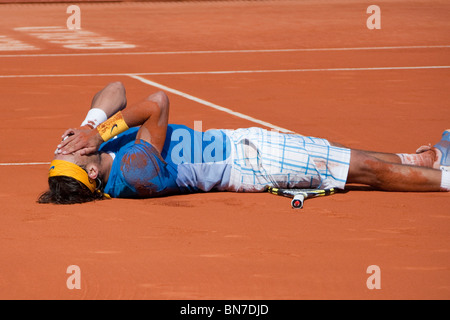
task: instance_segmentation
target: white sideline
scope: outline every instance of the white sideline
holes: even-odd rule
[[[444,65],[442,66],[417,66],[395,67],[356,67],[334,68],[322,68],[300,69],[291,69],[257,70],[246,70],[202,71],[171,72],[158,72],[136,73],[108,73],[86,74],[45,74],[23,75],[0,75],[0,79],[5,78],[43,78],[50,77],[48,78],[57,77],[91,77],[98,76],[102,77],[115,76],[146,76],[169,75],[196,75],[219,74],[240,74],[263,73],[277,73],[300,72],[323,72],[346,71],[368,71],[391,70],[409,70],[432,69],[448,69],[450,66]]]
[[[234,111],[232,110],[218,105],[196,97],[172,88],[163,85],[136,75],[130,75],[128,76],[146,84],[174,94],[196,102],[211,108],[224,112],[243,119],[268,127],[281,132],[288,133],[293,133],[292,131],[272,124],[262,120],[257,119],[239,112]]]
[[[0,75],[0,78],[28,78],[51,77],[73,77],[108,76],[127,76],[139,81],[147,84],[183,97],[212,108],[265,126],[282,132],[292,133],[292,131],[246,115],[193,96],[175,89],[174,89],[144,78],[141,76],[160,75],[175,75],[212,74],[223,74],[246,73],[260,73],[293,72],[308,72],[331,71],[363,71],[386,70],[409,70],[432,69],[448,69],[450,66],[413,66],[409,67],[385,67],[351,68],[308,69],[295,69],[273,70],[250,70],[228,71],[216,71],[194,72],[174,72],[152,73],[122,73],[100,74],[71,74],[49,75]],[[29,162],[13,163],[0,163],[0,166],[15,166],[38,165],[48,165],[50,162]]]
[[[181,51],[140,52],[120,52],[80,53],[32,54],[8,54],[0,55],[0,57],[5,58],[28,57],[62,57],[85,56],[103,56],[126,55],[175,55],[198,54],[218,54],[241,53],[273,53],[296,52],[309,52],[332,51],[356,51],[379,50],[391,50],[414,49],[429,49],[450,48],[450,45],[436,45],[424,46],[416,45],[414,46],[391,46],[369,47],[346,47],[324,48],[308,48],[274,49],[264,49],[220,50],[203,50]]]
[[[35,165],[48,165],[51,163],[49,162],[27,162],[15,163],[9,162],[11,163],[0,163],[0,166],[18,166]]]

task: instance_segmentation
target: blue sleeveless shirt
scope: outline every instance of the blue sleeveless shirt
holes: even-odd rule
[[[182,125],[169,125],[167,130],[166,139],[161,154],[149,143],[143,140],[136,141],[136,136],[139,128],[132,128],[114,138],[102,144],[99,151],[115,154],[109,177],[104,192],[115,198],[144,198],[215,190],[219,191],[226,190],[229,183],[231,165],[229,161],[230,141],[223,130],[209,130],[205,132],[199,132]]]

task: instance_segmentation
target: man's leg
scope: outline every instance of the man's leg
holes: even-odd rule
[[[92,100],[91,109],[96,108],[102,109],[106,114],[108,118],[117,112],[122,110],[126,107],[127,103],[126,94],[125,88],[121,82],[112,82],[107,85],[100,91],[96,93]]]
[[[357,150],[351,150],[351,159],[347,183],[354,183],[368,185],[380,189],[388,191],[413,191],[417,192],[438,191],[448,191],[441,187],[443,174],[441,170],[429,168],[408,165],[404,165],[397,163],[388,162],[375,157],[376,153]]]
[[[404,164],[417,166],[431,168],[437,168],[440,166],[435,164],[438,163],[438,157],[435,150],[431,147],[426,150],[419,153],[413,154],[400,154],[375,152],[373,151],[358,150],[380,160],[391,163],[398,164]],[[339,143],[331,142],[331,145],[335,146],[340,147],[348,148]]]

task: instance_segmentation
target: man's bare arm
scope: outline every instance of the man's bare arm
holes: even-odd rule
[[[160,91],[133,105],[119,112],[102,124],[96,129],[92,129],[87,131],[83,131],[71,136],[65,140],[58,146],[61,154],[69,154],[81,150],[79,154],[86,154],[95,152],[98,148],[105,140],[105,135],[102,135],[98,132],[109,132],[108,128],[110,129],[115,127],[118,121],[124,121],[127,127],[141,126],[137,135],[137,140],[141,139],[147,141],[153,145],[160,153],[164,144],[167,129],[169,112],[169,101],[165,93]]]
[[[77,130],[84,130],[90,128],[95,128],[99,124],[103,122],[119,111],[123,110],[126,106],[127,103],[125,87],[122,83],[117,81],[108,84],[100,91],[96,93],[92,100],[90,109],[85,119],[79,128],[69,128],[63,133],[62,137],[63,141],[67,136],[76,134]]]

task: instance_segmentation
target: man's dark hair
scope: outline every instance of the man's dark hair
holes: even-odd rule
[[[74,204],[94,201],[104,199],[103,193],[97,191],[93,192],[86,186],[79,181],[73,178],[65,176],[55,176],[48,179],[49,186],[49,190],[45,192],[40,195],[37,201],[38,203],[69,204]]]

